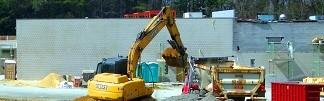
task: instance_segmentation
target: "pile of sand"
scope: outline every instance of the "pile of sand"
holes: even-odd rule
[[[2,83],[4,85],[9,85],[18,87],[29,86],[37,86],[38,81],[34,80],[7,80]]]
[[[39,81],[38,85],[39,87],[50,88],[57,88],[57,87],[61,81],[65,81],[64,80],[61,75],[53,73],[51,73],[46,76],[46,77]]]
[[[0,80],[0,85],[7,85],[19,87],[30,86],[34,87],[51,88],[57,88],[60,83],[60,82],[64,81],[63,77],[61,75],[53,73],[51,73],[49,74],[41,80]]]

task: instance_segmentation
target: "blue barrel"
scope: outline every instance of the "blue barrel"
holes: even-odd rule
[[[159,72],[158,63],[154,62],[144,62],[140,64],[141,66],[141,67],[136,69],[137,78],[138,77],[142,77],[142,79],[146,82],[158,82],[159,78]]]

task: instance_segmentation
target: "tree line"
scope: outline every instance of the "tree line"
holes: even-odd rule
[[[16,31],[15,30],[16,19],[31,19],[54,18],[86,18],[84,17],[93,18],[121,18],[124,14],[143,11],[148,10],[158,10],[165,5],[163,1],[166,0],[0,0],[0,35],[15,35]],[[194,12],[198,11],[209,17],[211,16],[211,12],[215,11],[224,10],[235,9],[237,17],[243,19],[254,19],[258,13],[263,13],[272,14],[277,16],[281,14],[285,14],[289,20],[303,20],[307,19],[311,15],[323,15],[324,11],[324,0],[171,0],[171,5],[176,11],[178,17],[181,17],[183,12]]]

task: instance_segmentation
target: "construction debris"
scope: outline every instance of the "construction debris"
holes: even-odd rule
[[[161,101],[218,101],[215,96],[212,95],[212,93],[208,93],[206,94],[203,96],[202,96],[199,94],[183,94],[178,96],[174,96],[167,98]]]
[[[72,88],[73,87],[73,83],[72,82],[62,81],[61,83],[60,81],[58,88]]]
[[[185,94],[187,95],[182,94],[184,95],[174,96],[170,97],[163,100],[161,101],[196,101],[202,99],[200,98],[199,97],[197,94]]]
[[[94,99],[89,96],[84,96],[77,98],[72,101],[102,101],[100,100]],[[155,101],[157,100],[151,97],[144,97],[142,98],[135,99],[132,101]]]

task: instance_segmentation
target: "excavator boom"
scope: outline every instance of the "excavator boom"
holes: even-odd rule
[[[150,22],[145,28],[144,30],[139,33],[129,52],[128,59],[128,74],[130,78],[134,78],[135,76],[135,71],[142,51],[162,29],[166,26],[170,34],[172,40],[167,41],[171,44],[172,48],[168,48],[163,54],[163,57],[166,61],[167,65],[178,67],[184,67],[186,63],[187,55],[185,51],[185,49],[181,40],[179,32],[176,25],[174,16],[171,10],[171,7],[167,6],[163,7],[159,14],[153,17],[153,18]]]

